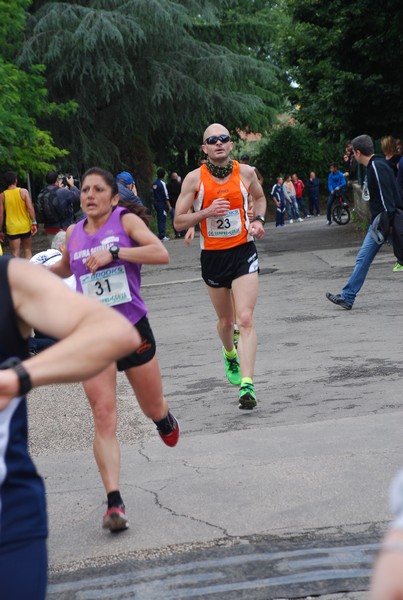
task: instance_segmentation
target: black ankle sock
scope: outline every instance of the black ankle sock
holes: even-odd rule
[[[108,508],[108,509],[114,506],[118,506],[123,505],[123,501],[119,491],[118,489],[107,494]]]
[[[162,419],[159,421],[154,421],[155,425],[156,424],[157,428],[161,433],[163,435],[169,434],[173,429],[173,422],[170,414],[168,410],[167,416]]]

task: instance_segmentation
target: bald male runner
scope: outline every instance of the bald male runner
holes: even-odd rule
[[[207,157],[206,163],[188,174],[184,179],[181,192],[176,204],[175,225],[176,230],[190,229],[188,236],[194,235],[193,226],[200,224],[200,234],[202,277],[206,284],[210,298],[218,318],[217,329],[221,342],[227,377],[231,384],[239,386],[239,409],[252,410],[257,404],[253,381],[257,343],[257,338],[253,318],[258,292],[258,257],[254,239],[261,239],[264,235],[266,200],[254,168],[231,159],[230,155],[234,145],[229,132],[223,125],[214,122],[204,131],[202,149]],[[251,221],[248,215],[248,194],[252,195],[254,202],[254,216]],[[237,350],[234,346],[233,334],[235,321],[239,327],[240,334]]]

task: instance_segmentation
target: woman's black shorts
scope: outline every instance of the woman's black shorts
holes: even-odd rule
[[[124,371],[127,369],[138,366],[142,366],[152,360],[156,352],[156,346],[155,339],[146,315],[135,324],[135,326],[139,333],[141,338],[141,345],[136,351],[125,357],[117,361],[117,367],[118,371]]]

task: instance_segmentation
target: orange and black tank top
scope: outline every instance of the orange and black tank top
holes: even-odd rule
[[[230,200],[230,209],[224,216],[207,218],[200,222],[200,244],[202,249],[209,250],[223,250],[235,247],[253,240],[253,236],[248,235],[249,221],[247,213],[248,203],[248,189],[241,179],[239,162],[233,160],[233,171],[225,183],[212,177],[206,165],[200,166],[200,185],[193,204],[195,212],[210,206],[215,199],[222,198]]]

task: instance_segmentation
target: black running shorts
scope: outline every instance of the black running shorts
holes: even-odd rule
[[[133,353],[117,361],[117,367],[118,371],[124,371],[129,368],[143,365],[152,360],[156,352],[156,346],[155,339],[146,315],[135,324],[135,326],[139,333],[142,341],[140,347]]]
[[[27,239],[31,237],[31,231],[28,232],[19,234],[11,234],[13,235],[7,234],[8,239],[14,240],[15,239]]]
[[[257,249],[254,242],[247,242],[247,243],[225,250],[202,250],[201,255],[202,278],[208,286],[215,288],[227,287],[229,290],[232,286],[232,281],[239,277],[250,273],[259,272]]]

